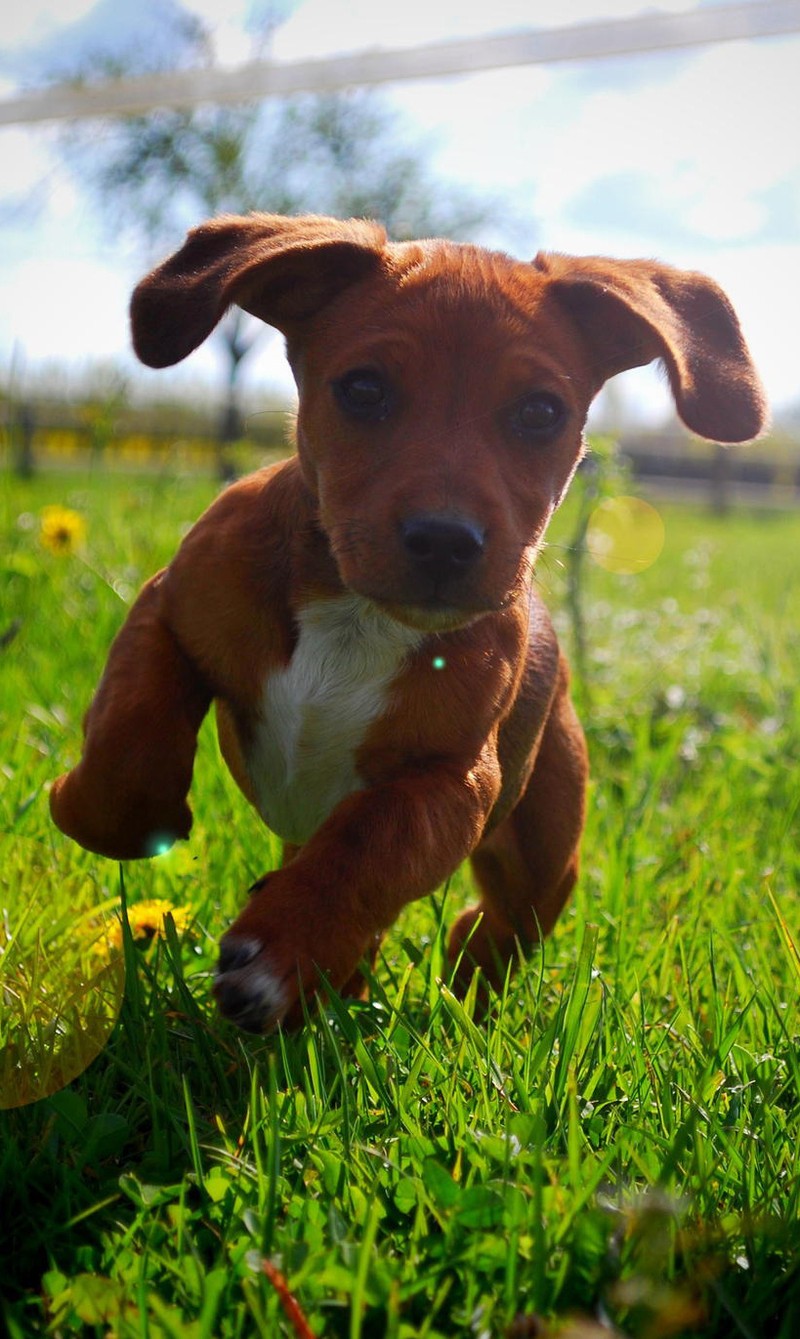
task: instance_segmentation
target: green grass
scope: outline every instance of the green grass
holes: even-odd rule
[[[96,475],[0,481],[0,640],[0,897],[1,1098],[10,1106],[16,1065],[47,1097],[0,1113],[0,1291],[11,1335],[274,1336],[297,1334],[260,1262],[277,1266],[315,1334],[349,1338],[544,1334],[531,1320],[593,1324],[630,1336],[795,1337],[800,1331],[800,940],[798,770],[800,747],[800,517],[665,508],[667,547],[651,570],[629,579],[589,569],[585,599],[590,675],[575,689],[589,738],[593,777],[581,883],[553,938],[515,977],[485,1024],[447,991],[443,949],[445,927],[470,893],[467,873],[405,913],[386,940],[369,1004],[334,1003],[297,1035],[245,1038],[218,1018],[209,997],[216,942],[254,878],[277,859],[277,849],[226,776],[207,722],[196,769],[192,840],[166,858],[119,867],[75,849],[48,823],[46,785],[77,757],[81,716],[132,593],[171,553],[213,491],[208,481]],[[151,897],[192,909],[191,927],[139,947],[127,932],[115,960],[127,969],[117,1024],[92,1065],[63,1089],[52,1057],[77,1029],[70,927],[119,905],[123,893],[130,910]],[[38,514],[48,502],[74,507],[88,522],[84,554],[51,555],[38,542]],[[575,511],[559,516],[538,573],[569,646],[562,563]]]

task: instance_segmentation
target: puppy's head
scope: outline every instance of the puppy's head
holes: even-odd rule
[[[540,255],[531,263],[441,240],[391,245],[379,226],[363,221],[254,215],[221,218],[193,231],[182,249],[139,284],[132,302],[133,343],[144,362],[161,367],[183,358],[208,335],[232,302],[283,331],[299,391],[297,445],[305,481],[318,500],[319,515],[344,584],[414,627],[437,630],[458,626],[508,603],[525,583],[542,536],[581,458],[586,410],[607,377],[658,358],[665,364],[679,415],[695,433],[720,441],[746,441],[764,429],[765,400],[735,316],[723,293],[707,278],[650,262]]]

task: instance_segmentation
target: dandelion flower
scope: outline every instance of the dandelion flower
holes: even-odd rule
[[[146,948],[154,939],[165,938],[165,921],[167,914],[171,915],[178,933],[183,933],[192,919],[191,907],[176,907],[165,899],[150,899],[128,907],[128,921],[133,939],[137,947]],[[111,925],[94,943],[92,951],[104,957],[122,949],[123,933],[122,921],[115,919]]]
[[[86,524],[84,518],[73,510],[57,505],[43,507],[40,516],[40,541],[45,548],[58,555],[68,555],[83,544],[86,532]]]

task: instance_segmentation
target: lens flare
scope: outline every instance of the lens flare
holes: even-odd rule
[[[589,520],[586,539],[588,551],[593,561],[606,570],[616,574],[633,575],[644,571],[655,563],[662,551],[665,538],[664,523],[658,511],[648,503],[633,496],[620,496],[602,501],[594,510]]]
[[[124,947],[116,863],[103,860],[54,835],[47,841],[0,833],[0,1110],[21,1107],[52,1095],[81,1075],[106,1047],[117,1020],[125,988]],[[192,907],[175,904],[174,889],[183,891],[192,856],[179,848],[179,857],[169,856],[169,866],[148,867],[146,880],[155,896],[128,903],[127,920],[134,946],[143,953],[153,953],[157,941],[167,937],[169,916],[177,934],[183,938],[193,918]]]
[[[74,854],[63,844],[3,834],[0,838],[0,904],[3,908],[0,943],[0,1110],[20,1107],[54,1094],[80,1075],[104,1049],[116,1022],[124,992],[125,974],[122,951],[107,938],[117,922],[114,915],[117,898],[98,873],[98,861],[76,848]]]

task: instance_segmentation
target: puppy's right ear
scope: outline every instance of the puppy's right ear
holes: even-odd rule
[[[202,343],[233,303],[283,332],[309,316],[378,264],[387,238],[382,227],[366,220],[343,221],[317,216],[289,217],[265,214],[221,216],[189,232],[183,247],[143,279],[135,289],[131,304],[131,323],[134,348],[140,360],[152,367],[164,367],[180,361]]]

